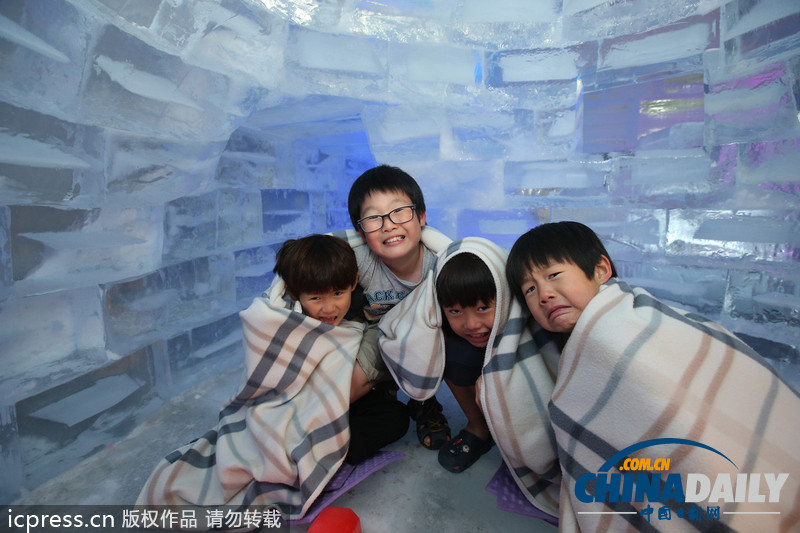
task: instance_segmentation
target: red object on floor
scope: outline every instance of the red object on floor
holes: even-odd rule
[[[337,507],[327,507],[320,512],[307,531],[307,533],[362,533],[360,520],[356,513],[350,509]]]

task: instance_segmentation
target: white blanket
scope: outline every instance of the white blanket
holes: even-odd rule
[[[475,254],[487,265],[494,279],[497,291],[494,326],[486,349],[482,374],[481,401],[492,435],[515,480],[525,495],[537,508],[554,515],[558,514],[560,473],[556,459],[555,438],[549,423],[547,406],[553,387],[553,379],[546,366],[541,352],[556,349],[543,331],[540,340],[543,350],[534,342],[530,330],[529,313],[510,295],[505,276],[506,251],[484,238],[467,238],[454,242],[438,256],[436,268],[415,291],[383,317],[380,323],[379,345],[387,365],[403,391],[413,398],[423,400],[434,395],[441,382],[445,364],[443,318],[436,294],[436,280],[443,266],[456,254],[467,252]]]
[[[250,307],[240,313],[243,326],[246,371],[238,392],[221,410],[218,426],[199,438],[168,455],[154,470],[140,494],[136,505],[248,506],[253,505],[278,506],[284,518],[300,519],[344,461],[350,438],[348,418],[350,387],[355,359],[363,333],[363,324],[344,321],[338,326],[328,325],[293,309],[290,300],[284,298],[284,283],[278,277],[264,297],[256,298]]]
[[[759,355],[718,324],[663,304],[643,290],[612,279],[586,307],[563,350],[550,409],[563,476],[560,528],[564,531],[694,531],[701,530],[755,532],[800,531],[800,398]],[[767,495],[767,475],[789,473],[777,502],[698,501],[700,520],[678,516],[689,507],[653,501],[650,519],[640,514],[649,504],[631,498],[617,503],[583,502],[576,495],[576,483],[584,473],[595,474],[605,462],[627,447],[654,439],[682,439],[713,448],[725,457],[703,447],[684,442],[653,445],[623,456],[670,460],[669,470],[662,472],[662,485],[669,475],[680,475],[685,486],[691,473],[708,477],[712,486],[719,482],[717,475],[729,476],[735,485],[739,474],[760,474],[760,494]],[[670,506],[671,520],[659,519],[658,511]],[[719,507],[719,520],[708,516],[708,508]],[[608,471],[622,474],[623,458]],[[779,514],[732,514],[750,512]]]

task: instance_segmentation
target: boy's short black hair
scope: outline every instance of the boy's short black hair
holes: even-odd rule
[[[543,224],[530,230],[519,238],[512,247],[506,263],[506,274],[508,282],[516,298],[524,304],[524,296],[520,290],[523,280],[531,268],[544,268],[551,262],[567,262],[577,265],[590,280],[594,275],[594,270],[602,255],[609,259],[613,277],[617,277],[616,269],[606,249],[595,232],[585,225],[575,221],[564,221]]]
[[[426,209],[423,194],[418,184],[414,178],[400,168],[387,165],[379,165],[362,173],[351,186],[348,198],[348,209],[352,225],[355,229],[359,230],[357,222],[361,217],[361,211],[365,198],[373,192],[388,192],[399,191],[406,194],[410,199],[411,203],[416,205],[416,213],[418,217],[425,213]]]
[[[334,290],[350,290],[357,281],[358,269],[355,255],[351,247],[345,240],[329,235],[314,234],[304,237],[285,241],[276,256],[276,262],[273,271],[283,279],[291,296],[296,298],[302,293],[319,293]]]
[[[480,303],[487,305],[496,300],[496,284],[488,267],[475,253],[463,252],[452,256],[443,266],[436,280],[436,291],[439,304],[443,307],[450,307],[457,305],[464,307],[473,307]]]

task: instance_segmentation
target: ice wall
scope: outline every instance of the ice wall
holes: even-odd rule
[[[427,198],[429,222],[451,236],[484,235],[507,247],[530,226],[570,218],[588,223],[602,236],[624,277],[669,301],[719,321],[759,349],[788,378],[798,383],[800,327],[800,4],[794,0],[674,1],[549,0],[319,1],[261,0],[3,0],[0,4],[0,416],[0,504],[128,434],[169,395],[241,360],[238,312],[268,285],[276,248],[285,238],[347,227],[346,195],[352,179],[377,162],[402,166],[419,180]]]

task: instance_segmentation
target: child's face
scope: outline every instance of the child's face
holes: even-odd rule
[[[338,326],[344,318],[351,304],[351,296],[352,292],[355,288],[355,283],[352,288],[341,290],[331,290],[326,292],[314,293],[310,293],[304,292],[300,293],[298,299],[305,314],[320,321],[331,325]]]
[[[581,314],[592,298],[599,292],[599,288],[610,278],[612,273],[609,260],[603,255],[595,268],[593,276],[589,278],[575,263],[551,262],[544,268],[530,270],[523,280],[521,289],[533,317],[544,329],[553,332],[569,333],[573,330]]]
[[[400,224],[396,224],[387,217],[383,218],[383,227],[376,231],[368,233],[361,232],[362,237],[373,252],[385,262],[402,260],[420,252],[419,248],[421,229],[426,223],[425,213],[419,214],[415,211],[413,217],[407,222]],[[365,198],[361,208],[360,218],[376,215],[384,215],[397,208],[413,204],[408,195],[399,191],[374,191]]]
[[[480,302],[476,306],[464,307],[457,305],[449,307],[443,307],[443,312],[453,332],[468,341],[469,343],[478,348],[486,348],[494,324],[495,310],[495,302],[493,301],[488,304]]]

